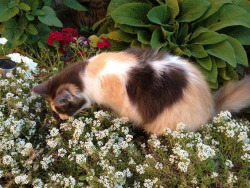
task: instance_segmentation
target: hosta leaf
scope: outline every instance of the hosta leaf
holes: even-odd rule
[[[139,31],[137,35],[138,37],[138,41],[144,44],[150,44],[151,34],[147,33],[149,32],[143,31]]]
[[[5,13],[1,14],[0,15],[0,22],[4,22],[15,16],[15,15],[19,13],[19,9],[16,7],[15,7],[8,9]]]
[[[124,50],[128,48],[130,44],[128,43],[115,41],[113,40],[109,40],[111,44],[110,50],[113,51],[120,51]]]
[[[200,44],[204,45],[211,44],[215,44],[223,41],[227,39],[228,38],[227,35],[221,34],[215,33],[217,32],[209,31],[211,32],[206,32],[201,34],[197,37],[192,40],[191,43],[196,44]]]
[[[170,12],[170,22],[172,23],[177,15],[179,14],[179,5],[178,0],[165,0],[166,4],[169,8]]]
[[[187,57],[191,57],[192,53],[191,52],[187,47],[182,47],[181,45],[180,49],[183,51],[184,55],[189,56]]]
[[[87,9],[83,6],[76,0],[62,0],[62,1],[64,4],[65,5],[69,7],[70,8],[75,9],[73,10],[83,11],[87,11]]]
[[[210,56],[206,56],[208,57],[200,58],[196,58],[197,62],[204,68],[209,71],[211,71],[213,63],[212,64],[212,60]]]
[[[180,3],[180,11],[181,9],[178,20],[180,22],[191,22],[201,17],[207,10],[210,5],[210,3],[206,0],[201,0],[197,1],[191,0],[185,0]]]
[[[209,55],[205,52],[205,51],[202,45],[198,44],[192,44],[188,46],[188,49],[191,51],[192,55],[193,56],[197,58],[203,58]]]
[[[226,62],[223,60],[218,58],[214,58],[218,68],[225,68],[226,66]]]
[[[216,63],[212,60],[212,69],[210,71],[205,69],[206,68],[200,67],[199,67],[201,71],[205,76],[209,82],[214,83],[218,82],[217,81],[218,72]]]
[[[226,67],[227,77],[228,75],[231,79],[232,80],[238,80],[238,76],[234,69],[235,69],[235,68],[229,65]]]
[[[107,17],[104,18],[98,21],[92,26],[92,30],[94,31],[100,24],[107,20]]]
[[[141,48],[141,44],[142,45],[138,40],[135,40],[131,42],[130,47],[135,48]]]
[[[37,35],[38,33],[38,31],[34,25],[35,24],[29,24],[27,28],[26,27],[26,31],[32,35]]]
[[[231,78],[227,76],[227,73],[225,68],[220,68],[219,70],[218,68],[219,76],[225,80],[231,80]]]
[[[0,8],[1,6],[0,11],[0,15],[5,13],[8,9],[8,0],[1,0],[0,3]]]
[[[38,19],[43,23],[50,26],[62,27],[63,26],[60,20],[57,18],[55,13],[53,9],[47,6],[45,6],[41,9],[45,12],[45,15],[41,16],[38,16]]]
[[[136,34],[140,31],[142,31],[142,28],[140,27],[135,27],[123,24],[122,24],[119,26],[121,30],[127,33],[134,34]]]
[[[147,17],[152,23],[159,24],[161,25],[168,24],[168,23],[170,16],[170,11],[167,5],[160,5],[162,6],[157,6],[153,8],[148,12]]]
[[[167,31],[164,26],[161,26],[161,29],[165,40],[173,34],[174,32]]]
[[[249,13],[250,11],[250,5],[249,0],[233,0],[233,4],[234,4],[244,9]]]
[[[225,4],[230,3],[232,3],[232,0],[207,0],[209,1],[211,5],[207,11],[202,17],[202,19],[206,19],[207,18],[213,14],[217,11],[218,11],[220,7],[221,7]]]
[[[28,42],[29,44],[33,44],[39,41],[40,37],[37,35],[33,35],[29,37]]]
[[[115,0],[111,0],[111,1],[108,7],[107,11],[107,15],[111,15],[112,11],[116,10],[117,8],[125,4],[137,2],[143,2],[143,0],[117,0],[119,1]]]
[[[21,9],[27,11],[31,10],[31,7],[28,5],[24,3],[19,3],[21,4],[18,4],[19,9]]]
[[[20,44],[24,43],[27,39],[28,38],[26,34],[24,34],[19,38],[18,42],[19,40]]]
[[[151,5],[143,3],[129,3],[121,6],[120,6],[112,12],[111,16],[114,20],[116,22],[120,24],[124,24],[132,26],[136,26],[141,27],[146,26],[149,22],[146,15],[151,8]]]
[[[17,41],[19,39],[24,32],[24,30],[20,29],[15,29],[14,33],[14,37]]]
[[[204,46],[205,49],[208,54],[212,55],[228,62],[231,66],[236,67],[236,59],[234,50],[232,46],[229,42],[225,41],[223,41],[223,42],[215,44],[209,45]]]
[[[124,32],[120,30],[116,31],[113,31],[107,34],[106,33],[106,37],[108,37],[110,39],[121,42],[123,41],[124,42],[131,42],[136,38],[135,35],[129,34]]]
[[[240,43],[240,42],[235,39],[231,37],[230,36],[227,40],[232,46],[234,49],[235,54],[236,58],[237,65],[238,64],[242,64],[240,65],[248,66],[248,63],[247,54],[245,50],[241,44]]]
[[[233,27],[228,27],[220,31],[221,32],[226,34],[236,39],[243,45],[250,45],[250,28],[248,28],[241,26],[235,26]]]
[[[92,35],[88,38],[90,41],[90,45],[93,47],[97,47],[97,42],[99,41],[99,37],[96,36],[96,35]]]
[[[167,41],[163,41],[163,37],[162,33],[160,29],[157,29],[153,32],[152,37],[150,43],[153,49],[157,49],[165,46],[169,43]]]
[[[211,30],[216,31],[223,28],[230,26],[240,25],[243,26],[250,28],[250,14],[245,10],[237,6],[228,4],[224,4],[218,11],[203,22],[204,27],[205,27]]]
[[[199,26],[193,33],[191,36],[190,40],[191,38],[191,40],[197,37],[201,34],[207,32],[208,32],[210,31],[206,28]]]
[[[218,87],[218,82],[217,81],[215,83],[209,82],[207,83],[209,83],[209,87],[212,89],[217,89]]]

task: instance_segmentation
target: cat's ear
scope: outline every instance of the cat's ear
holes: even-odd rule
[[[38,85],[33,87],[32,91],[38,94],[43,95],[47,95],[48,91],[48,81],[46,81]]]
[[[70,92],[69,92],[65,90],[64,90],[59,94],[57,95],[53,103],[55,106],[68,106],[71,100],[72,101],[74,97]]]

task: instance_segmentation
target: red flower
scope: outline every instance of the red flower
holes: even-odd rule
[[[78,37],[78,33],[77,30],[76,30],[72,28],[64,28],[62,31],[66,33],[74,34],[73,35],[74,37]]]
[[[54,41],[54,38],[51,36],[50,35],[47,39],[47,44],[49,45],[53,45]]]
[[[99,49],[103,49],[105,46],[104,47],[104,42],[99,42],[101,41],[97,42],[97,46]]]
[[[102,42],[98,41],[97,43],[97,47],[100,49],[103,49],[105,47],[109,48],[111,45],[111,43],[106,39],[102,37],[99,38],[103,41]]]

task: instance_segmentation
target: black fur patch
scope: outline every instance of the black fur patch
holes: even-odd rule
[[[134,54],[140,62],[138,66],[130,70],[128,74],[129,76],[126,87],[129,98],[137,107],[139,112],[143,119],[143,123],[147,123],[151,122],[167,107],[169,107],[175,103],[183,97],[183,90],[187,85],[187,80],[185,71],[182,69],[173,65],[166,65],[167,71],[162,72],[160,77],[156,72],[151,65],[152,61],[164,59],[162,58],[167,54],[158,54],[153,51],[145,51],[145,55],[142,50],[136,50],[136,54],[131,49],[128,53]]]
[[[60,114],[65,114],[69,116],[73,116],[75,113],[76,112],[86,103],[86,100],[84,99],[80,99],[78,100],[73,102],[69,102],[67,105],[63,106],[55,106],[56,111]]]

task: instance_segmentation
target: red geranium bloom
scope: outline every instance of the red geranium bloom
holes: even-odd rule
[[[105,47],[109,48],[111,45],[111,43],[106,39],[102,37],[99,38],[103,41],[102,42],[98,41],[97,43],[97,47],[101,49],[103,49]]]
[[[78,35],[78,34],[77,30],[76,30],[72,28],[65,28],[61,31],[68,33],[73,34],[74,37],[77,37]]]
[[[97,42],[97,46],[99,49],[103,49],[105,46],[104,47],[104,42],[99,42],[101,41]]]
[[[54,38],[50,36],[47,38],[47,44],[49,45],[53,45],[54,41]]]

